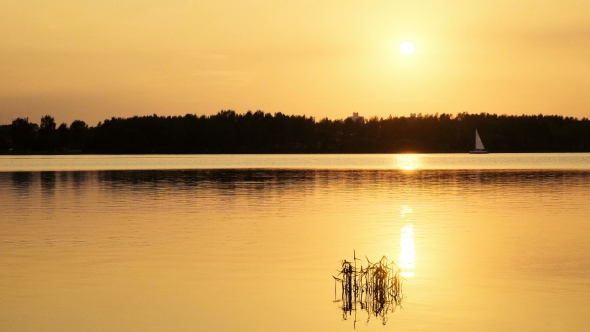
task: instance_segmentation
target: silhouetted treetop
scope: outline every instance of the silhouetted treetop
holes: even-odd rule
[[[84,121],[76,120],[68,126],[64,122],[56,129],[55,119],[48,115],[41,118],[40,127],[24,118],[15,119],[9,126],[0,126],[0,149],[20,151],[82,151],[86,153],[129,154],[162,153],[387,153],[418,152],[427,153],[466,152],[474,148],[474,134],[476,127],[486,148],[491,152],[590,152],[590,121],[586,118],[580,119],[555,115],[501,115],[485,113],[432,114],[382,118],[356,119],[349,118],[332,120],[327,118],[319,120],[303,115],[286,115],[280,112],[272,114],[261,111],[238,113],[232,110],[224,110],[210,116],[190,114],[182,116],[136,116],[129,118],[111,118],[98,123],[97,127],[89,127]]]

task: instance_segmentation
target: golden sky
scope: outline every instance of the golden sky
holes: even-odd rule
[[[228,0],[0,0],[0,124],[8,123],[17,117],[28,117],[36,123],[43,114],[52,114],[58,123],[82,119],[92,125],[111,116],[213,114],[222,109],[258,110],[344,119],[355,110],[366,116],[408,115],[412,112],[430,113],[487,112],[502,114],[557,114],[590,118],[590,1],[488,0],[342,0],[250,1]],[[404,57],[397,49],[404,40],[412,41],[417,49],[412,56]]]

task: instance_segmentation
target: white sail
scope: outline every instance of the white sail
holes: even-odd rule
[[[476,129],[475,134],[475,149],[478,150],[485,150],[484,146]]]

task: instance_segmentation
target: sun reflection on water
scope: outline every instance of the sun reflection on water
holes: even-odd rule
[[[398,266],[400,267],[401,271],[400,275],[404,277],[412,277],[416,274],[413,271],[415,265],[415,254],[414,231],[414,227],[412,223],[408,221],[408,214],[412,213],[413,209],[409,208],[408,206],[404,205],[401,209],[400,215],[404,218],[406,223],[400,230],[400,247],[399,262]]]
[[[422,164],[421,157],[420,155],[410,154],[400,154],[402,155],[397,155],[393,158],[395,158],[395,167],[402,170],[408,171],[412,171],[418,169]]]

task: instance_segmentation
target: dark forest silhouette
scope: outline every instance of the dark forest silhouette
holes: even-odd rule
[[[39,124],[29,122],[28,118],[17,118],[9,125],[0,126],[0,151],[7,153],[92,153],[119,154],[234,153],[402,153],[406,152],[429,153],[467,152],[474,147],[474,133],[477,128],[487,150],[491,152],[590,152],[590,121],[586,118],[581,119],[559,116],[527,115],[513,116],[482,113],[478,114],[459,113],[455,116],[449,114],[421,115],[406,117],[371,118],[364,121],[322,119],[318,122],[313,117],[266,113],[259,111],[241,114],[228,110],[209,116],[200,116],[189,114],[182,116],[148,116],[125,118],[111,118],[91,128],[82,120],[73,121],[69,126],[65,123],[57,126],[54,118],[48,115],[42,117]]]

